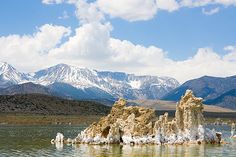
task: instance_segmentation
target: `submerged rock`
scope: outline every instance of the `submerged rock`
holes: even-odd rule
[[[155,110],[142,107],[134,106],[126,106],[126,100],[120,98],[113,106],[110,113],[105,117],[101,118],[99,122],[96,122],[92,124],[78,135],[74,140],[74,143],[99,144],[121,144],[119,143],[128,144],[172,144],[195,143],[201,144],[202,143],[221,143],[221,133],[217,133],[209,129],[205,128],[204,124],[203,109],[202,99],[194,96],[192,90],[187,90],[185,94],[181,99],[179,103],[177,103],[176,108],[175,118],[170,121],[168,118],[168,112],[158,118],[155,115]]]

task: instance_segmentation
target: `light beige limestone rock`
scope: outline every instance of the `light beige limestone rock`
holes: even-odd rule
[[[163,114],[157,119],[156,115],[154,110],[142,107],[134,106],[126,106],[127,101],[121,98],[117,101],[113,106],[110,113],[105,117],[101,118],[98,122],[92,124],[78,135],[74,141],[77,143],[100,144],[118,143],[129,144],[166,144],[201,143],[220,143],[221,139],[221,134],[208,129],[204,127],[203,106],[202,99],[194,96],[192,90],[187,90],[185,94],[181,99],[179,103],[177,103],[175,116],[170,122],[168,118],[168,113]]]

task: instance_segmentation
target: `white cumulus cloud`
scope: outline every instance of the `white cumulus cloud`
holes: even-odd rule
[[[233,68],[236,66],[236,62],[232,62],[225,60],[224,61],[224,56],[220,56],[210,48],[200,48],[193,57],[182,61],[173,62],[173,64],[169,66],[161,72],[168,74],[166,73],[172,73],[172,76],[176,78],[181,82],[183,82],[187,80],[200,77],[205,75],[214,76],[219,76],[223,77],[226,76],[235,75],[236,73],[235,69]]]
[[[75,35],[70,37],[67,41],[60,46],[56,48],[49,51],[50,56],[54,57],[70,59],[72,60],[76,59],[80,59],[93,60],[105,58],[109,51],[108,44],[110,36],[110,30],[112,29],[109,23],[104,24],[96,23],[89,23],[83,25],[79,27],[75,30]]]
[[[206,15],[212,15],[218,13],[220,10],[220,8],[218,7],[208,10],[204,9],[206,8],[202,8],[202,13]]]
[[[76,15],[78,19],[79,19],[82,24],[84,23],[95,22],[99,22],[104,20],[105,18],[104,19],[104,14],[99,10],[97,4],[95,3],[89,3],[85,0],[72,0],[68,2],[75,5],[77,9],[76,10]]]
[[[236,6],[236,0],[214,0],[215,3],[221,4],[225,6],[230,6],[231,5]]]
[[[105,13],[111,16],[112,17],[117,17],[130,21],[147,20],[153,18],[157,11],[157,7],[155,1],[156,0],[118,0],[120,1],[114,0],[108,0],[110,1],[104,0],[97,0],[98,7]]]
[[[1,60],[7,61],[8,62],[18,67],[22,68],[26,70],[30,70],[41,66],[37,65],[39,60],[46,61],[45,59],[49,50],[61,43],[62,38],[69,35],[70,31],[70,29],[62,26],[58,26],[47,24],[42,26],[37,29],[37,32],[32,35],[22,35],[24,36],[17,35],[1,36],[0,39],[0,52]],[[42,61],[41,64],[42,66]]]
[[[19,69],[25,71],[39,70],[40,68],[63,62],[64,63],[77,65],[94,69],[103,70],[122,71],[142,75],[146,74],[147,75],[170,76],[175,78],[182,83],[187,80],[203,76],[203,75],[220,76],[226,76],[235,75],[236,73],[235,67],[236,67],[236,46],[229,46],[225,47],[226,55],[221,56],[211,48],[200,48],[193,57],[180,61],[175,61],[169,58],[166,52],[162,49],[155,46],[146,47],[142,45],[134,44],[131,41],[115,39],[110,36],[110,32],[112,29],[109,23],[102,24],[100,23],[87,23],[77,28],[75,34],[69,37],[65,42],[60,44],[62,38],[70,32],[70,29],[61,26],[45,25],[41,27],[32,35],[23,35],[25,36],[14,35],[4,36],[0,37],[0,48],[1,61],[5,61],[11,63]]]
[[[105,15],[104,14],[108,15],[112,18],[120,18],[129,21],[136,21],[149,20],[153,18],[157,13],[160,10],[171,12],[178,10],[182,8],[186,8],[205,7],[211,5],[215,6],[215,8],[210,10],[202,9],[202,13],[207,15],[211,15],[220,11],[219,6],[226,6],[224,7],[232,6],[236,6],[236,0],[118,0],[95,0],[91,2],[84,0],[41,0],[45,4],[58,4],[62,3],[73,4],[77,7],[76,16],[83,22],[87,22],[104,20]]]
[[[175,0],[156,0],[156,4],[158,8],[159,9],[166,10],[170,12],[180,9],[178,8],[180,7],[177,1]]]
[[[224,49],[224,50],[230,52],[224,56],[224,60],[234,62],[236,62],[236,46],[228,45],[230,46],[226,46]]]
[[[59,4],[64,2],[64,0],[42,0],[42,3],[47,4]]]

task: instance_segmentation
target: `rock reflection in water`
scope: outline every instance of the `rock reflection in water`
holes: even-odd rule
[[[214,145],[197,145],[167,145],[152,145],[134,146],[124,145],[126,146],[118,145],[73,145],[73,146],[61,143],[58,144],[56,149],[56,144],[52,146],[49,142],[52,136],[59,130],[65,133],[66,136],[76,136],[78,130],[83,130],[85,126],[79,127],[81,126],[54,126],[50,125],[48,126],[1,126],[0,133],[0,157],[5,156],[15,156],[19,157],[32,156],[39,156],[74,157],[137,157],[146,156],[150,157],[154,156],[172,156],[176,157],[181,156],[205,156],[214,157],[218,156],[229,157],[236,157],[236,139],[230,138],[231,134],[231,127],[227,125],[217,126],[206,126],[211,129],[215,128],[216,131],[221,131],[223,136],[221,137],[230,144]]]
[[[63,146],[64,144],[60,142],[56,142],[55,145],[56,149],[60,151],[64,150],[63,149]]]
[[[183,157],[196,156],[205,156],[206,152],[205,154],[206,147],[208,147],[211,145],[137,145],[133,146],[127,145],[91,145],[83,144],[81,145],[72,145],[73,149],[74,150],[70,152],[72,156],[101,156],[112,157],[116,156],[121,157],[135,157],[156,156],[179,156]],[[63,150],[63,146],[59,146],[57,149],[61,151],[62,148]]]

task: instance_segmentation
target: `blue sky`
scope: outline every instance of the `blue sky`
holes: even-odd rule
[[[33,0],[26,0],[22,5],[22,1],[10,0],[5,1],[0,1],[0,37],[5,40],[8,37],[14,39],[11,35],[17,35],[17,39],[18,43],[27,37],[27,41],[36,37],[38,32],[42,32],[41,27],[48,24],[53,27],[60,26],[66,29],[57,29],[62,32],[53,45],[46,48],[37,49],[32,59],[39,52],[39,57],[52,58],[47,66],[60,62],[64,62],[84,66],[91,65],[91,68],[119,71],[127,71],[135,74],[140,69],[135,69],[135,65],[138,68],[142,66],[152,70],[142,70],[141,74],[165,75],[177,77],[181,81],[203,75],[203,73],[194,74],[186,78],[179,77],[179,73],[169,67],[165,72],[160,71],[159,65],[154,65],[155,61],[149,64],[144,63],[149,62],[148,58],[152,58],[153,53],[159,63],[176,64],[185,64],[192,61],[195,57],[206,53],[212,56],[218,55],[220,63],[226,55],[234,57],[236,41],[236,32],[235,34],[236,22],[235,18],[236,12],[236,7],[233,1],[226,4],[223,0],[215,4],[194,4],[194,1],[185,5],[179,3],[178,8],[173,9],[173,4],[166,2],[165,6],[157,4],[162,0],[156,1],[158,9],[154,9],[153,13],[149,13],[147,9],[151,10],[152,6],[148,4],[141,7],[141,11],[137,8],[128,7],[127,11],[122,10],[122,8],[116,8],[114,0],[112,0],[108,3],[103,0],[92,1],[78,0],[73,0],[70,4],[65,0]],[[30,64],[17,63],[17,59],[9,59],[11,55],[6,55],[4,50],[1,60],[9,62],[23,71],[32,71],[45,66],[42,62],[37,66],[30,67]],[[111,64],[108,66],[98,64],[90,65],[95,52],[97,57],[106,57],[110,50],[107,51],[105,43],[111,38],[119,41],[112,41],[111,47],[113,55],[102,63]],[[222,70],[217,72],[211,71],[204,72],[207,75],[226,76],[236,74],[234,70],[224,73],[223,74]],[[119,5],[142,4],[137,3],[132,0],[121,1]],[[90,37],[84,42],[79,41],[84,38],[75,36],[83,33]],[[76,44],[69,43],[69,39],[74,37],[73,42],[78,41],[79,46],[78,49],[72,47]],[[146,58],[148,59],[144,61],[135,62],[131,59],[136,58]],[[88,24],[95,30],[101,30],[96,32],[89,32]],[[95,20],[91,17],[101,14],[101,19]],[[120,64],[128,64],[131,68],[116,66]],[[127,51],[132,50],[127,56],[122,52],[128,47]],[[40,51],[47,51],[48,56],[42,56]],[[100,45],[96,41],[97,35],[101,40]],[[235,60],[231,58],[230,67],[232,67]],[[10,48],[10,52],[19,54],[22,52],[14,52]],[[79,29],[80,34],[76,34],[76,29]],[[85,51],[80,50],[88,45]],[[153,45],[155,50],[149,49]],[[91,49],[90,47],[97,47],[97,49]],[[112,63],[107,60],[114,59]],[[65,35],[65,32],[70,33],[70,35]],[[89,6],[93,11],[89,12]],[[22,59],[22,62],[26,62],[27,60]],[[69,49],[74,52],[65,51]],[[139,15],[139,11],[144,14]],[[28,53],[24,50],[23,54]],[[80,55],[72,53],[77,53],[77,50]],[[34,43],[38,45],[42,43]],[[22,47],[23,51],[26,47]],[[58,61],[54,59],[58,57]],[[77,61],[74,57],[78,57]],[[175,0],[168,0],[172,2]],[[30,54],[34,52],[27,52]],[[86,22],[83,22],[84,18]],[[100,46],[104,44],[104,47]]]
[[[0,34],[2,35],[15,34],[31,34],[35,31],[36,27],[38,27],[47,23],[75,27],[79,24],[78,23],[74,14],[74,7],[75,6],[63,4],[65,5],[45,5],[39,0],[25,0],[23,5],[21,1],[12,0],[8,0],[6,1],[1,1],[0,4],[0,13],[1,27],[0,25],[1,30]],[[63,11],[67,11],[70,16],[70,18],[65,20],[58,19],[59,16],[62,16]]]
[[[110,20],[114,28],[111,34],[112,37],[131,41],[136,44],[140,44],[145,46],[154,45],[162,48],[168,51],[168,56],[175,60],[182,60],[191,57],[196,52],[199,47],[212,47],[220,54],[225,54],[223,49],[225,45],[231,45],[236,43],[236,36],[235,32],[236,24],[235,15],[236,17],[236,11],[235,7],[226,7],[221,6],[221,11],[213,15],[207,16],[202,13],[202,8],[185,8],[171,13],[163,11],[158,12],[153,19],[146,21],[129,22],[118,18],[114,18]],[[53,5],[44,5],[41,1],[37,0],[36,1],[28,0],[22,5],[22,1],[9,0],[5,1],[1,1],[0,10],[1,30],[0,35],[17,34],[32,34],[36,28],[46,23],[67,26],[74,28],[78,27],[79,23],[74,14],[75,7],[67,4]],[[59,19],[65,10],[68,13],[69,19]]]
[[[199,47],[207,47],[209,46],[213,48],[220,54],[224,54],[223,49],[225,45],[230,45],[235,44],[236,40],[235,27],[236,29],[236,20],[234,19],[236,15],[236,9],[233,7],[229,7],[214,15],[209,16],[203,15],[200,8],[188,9],[183,9],[173,13],[164,12],[160,12],[156,15],[154,19],[147,21],[136,22],[132,23],[118,19],[112,20],[114,27],[113,36],[120,39],[127,39],[136,43],[146,45],[144,46],[153,45],[158,46],[168,51],[168,56],[175,60],[179,60],[185,59],[192,56],[196,52]]]

